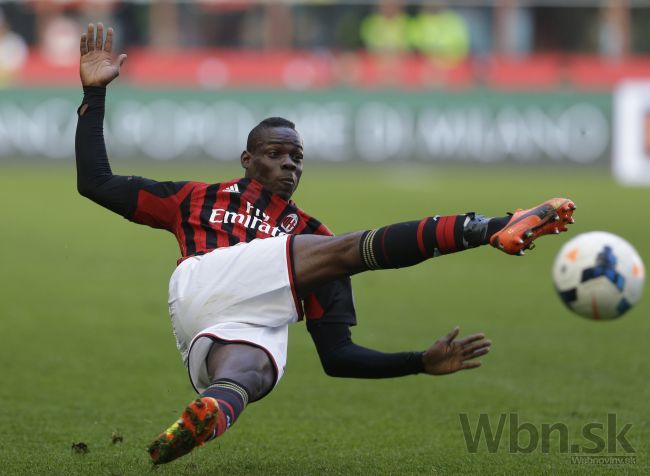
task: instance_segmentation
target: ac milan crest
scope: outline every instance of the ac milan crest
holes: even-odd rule
[[[297,225],[299,221],[297,214],[293,213],[292,213],[283,218],[283,219],[280,226],[286,233],[290,233],[294,230]]]

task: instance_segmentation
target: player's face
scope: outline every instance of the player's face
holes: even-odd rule
[[[303,160],[303,146],[301,137],[294,129],[283,127],[266,129],[263,134],[262,139],[252,151],[244,151],[241,156],[241,162],[246,171],[245,176],[259,181],[267,189],[287,200],[291,197],[297,187],[302,174]]]

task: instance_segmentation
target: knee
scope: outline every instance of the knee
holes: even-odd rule
[[[225,345],[216,343],[208,356],[208,372],[212,382],[222,379],[232,380],[245,388],[249,394],[249,402],[258,400],[270,391],[275,383],[275,370],[265,352],[258,348],[247,345],[237,344]]]
[[[270,365],[265,365],[261,368],[252,369],[242,372],[241,377],[241,385],[245,387],[249,393],[249,401],[252,402],[260,399],[268,393],[272,388],[275,382],[275,372]]]

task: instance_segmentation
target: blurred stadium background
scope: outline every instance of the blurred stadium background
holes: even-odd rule
[[[572,234],[601,228],[624,236],[650,264],[646,210],[650,200],[650,126],[650,2],[632,0],[296,1],[0,1],[0,189],[4,256],[1,282],[0,323],[2,365],[0,458],[9,474],[141,474],[148,469],[144,447],[192,395],[175,349],[166,315],[166,284],[177,254],[174,239],[124,222],[76,195],[74,164],[75,111],[82,96],[78,78],[78,39],[88,21],[116,28],[115,51],[129,53],[120,78],[110,87],[105,127],[109,153],[116,172],[165,179],[217,180],[238,176],[238,158],[250,128],[265,117],[279,114],[295,121],[305,140],[307,169],[296,201],[339,233],[437,213],[475,211],[501,215],[504,207],[529,206],[551,196],[571,196],[579,206]],[[549,275],[553,258],[569,234],[559,239],[545,239],[523,262],[476,250],[410,270],[356,277],[355,287],[361,325],[353,333],[360,343],[394,351],[423,347],[458,323],[467,332],[485,330],[495,341],[495,351],[481,371],[448,379],[413,378],[380,382],[346,381],[324,377],[303,326],[293,328],[286,379],[269,398],[251,407],[225,439],[161,472],[165,474],[559,474],[583,472],[553,442],[551,452],[511,453],[506,441],[497,453],[469,454],[459,427],[458,413],[499,415],[513,411],[534,424],[565,422],[578,443],[585,423],[606,421],[607,412],[632,425],[635,464],[588,466],[589,474],[649,473],[648,299],[615,324],[593,324],[569,315],[554,295]],[[88,442],[89,455],[70,453],[71,442]],[[125,436],[123,445],[110,444],[112,432]]]

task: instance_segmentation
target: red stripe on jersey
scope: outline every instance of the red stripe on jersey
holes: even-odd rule
[[[291,232],[291,234],[300,234],[308,227],[308,223],[299,215],[299,220],[298,224]]]
[[[264,212],[269,216],[268,224],[272,227],[277,226],[277,222],[279,217],[286,207],[289,204],[278,196],[273,195],[269,204]],[[268,238],[269,234],[258,231],[257,238]]]
[[[217,197],[212,210],[223,210],[223,215],[227,211],[230,201],[230,197],[228,193],[220,193],[223,189],[237,182],[235,181],[228,182],[223,182],[215,193]],[[228,234],[219,226],[212,224],[211,226],[215,229],[217,237],[217,248],[226,247],[230,246]]]
[[[288,274],[292,296],[298,317],[298,320],[302,320],[303,316],[303,310],[297,295],[295,288],[293,261],[291,245],[294,237],[289,235],[286,240],[286,255]]]
[[[162,228],[174,232],[179,223],[179,205],[197,183],[195,182],[187,182],[177,193],[164,197],[160,197],[143,189],[138,192],[136,209],[131,220],[141,224],[145,224],[154,228]]]
[[[244,223],[240,223],[239,221],[235,221],[233,228],[233,234],[240,242],[247,242],[247,229]],[[236,211],[237,214],[245,217],[245,222],[250,223],[251,219],[247,217],[247,207],[246,200],[242,199],[243,197],[240,196],[239,205],[238,209]]]
[[[197,252],[206,250],[206,230],[201,226],[201,216],[202,208],[206,195],[207,187],[203,186],[204,187],[197,187],[192,195],[192,200],[190,212],[190,223],[194,226],[195,230],[194,239]]]
[[[424,246],[423,235],[423,230],[426,223],[429,218],[427,218],[429,217],[425,218],[419,223],[417,233],[417,240],[418,246],[422,256],[426,258],[428,257],[425,245]]]

